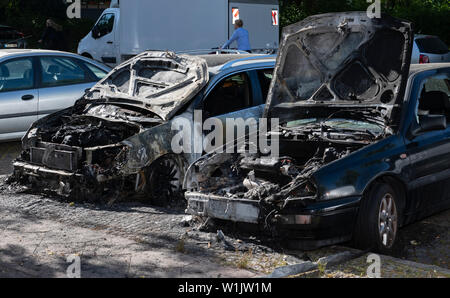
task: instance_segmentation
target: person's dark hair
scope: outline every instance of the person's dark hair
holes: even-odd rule
[[[235,24],[239,27],[241,28],[242,26],[243,28],[244,22],[240,19],[239,19],[235,21]]]

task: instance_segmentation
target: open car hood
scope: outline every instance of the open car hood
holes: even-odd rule
[[[286,27],[283,31],[283,35],[274,75],[267,102],[265,112],[266,117],[279,118],[281,122],[291,120],[303,111],[310,110],[327,110],[331,112],[341,109],[365,110],[370,107],[378,109],[384,122],[392,122],[394,112],[403,100],[409,70],[413,37],[413,31],[410,23],[384,15],[380,18],[370,19],[365,12],[350,12],[346,13],[335,13],[312,16],[299,23]]]
[[[90,91],[86,98],[116,105],[136,106],[134,107],[148,110],[154,113],[164,120],[168,120],[181,108],[188,102],[206,85],[209,80],[208,68],[206,62],[203,58],[186,55],[177,55],[173,52],[147,51],[124,63],[115,68],[109,75],[94,86]]]

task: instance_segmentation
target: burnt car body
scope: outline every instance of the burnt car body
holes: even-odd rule
[[[450,153],[450,130],[447,126],[450,114],[450,64],[409,67],[413,34],[410,23],[384,16],[380,19],[369,19],[365,13],[352,12],[314,16],[285,28],[265,113],[266,118],[280,118],[279,130],[269,132],[268,137],[278,136],[280,149],[279,158],[262,154],[241,154],[211,153],[201,158],[189,168],[184,184],[188,206],[186,213],[227,222],[284,240],[286,245],[303,249],[310,249],[353,239],[356,246],[381,250],[393,250],[399,227],[449,206]]]
[[[14,163],[13,181],[18,181],[40,189],[49,190],[81,200],[114,200],[132,195],[151,197],[156,205],[164,205],[182,195],[181,186],[187,166],[200,157],[203,152],[174,154],[170,141],[177,132],[171,128],[175,120],[181,118],[193,123],[196,109],[210,115],[208,106],[220,111],[217,118],[230,113],[244,118],[249,117],[261,118],[275,63],[275,57],[264,55],[216,55],[200,56],[178,55],[171,52],[150,51],[141,54],[117,67],[111,73],[92,88],[72,107],[46,117],[34,123],[22,140],[23,152]],[[238,92],[232,104],[223,101],[228,92]],[[244,92],[248,98],[240,98]]]

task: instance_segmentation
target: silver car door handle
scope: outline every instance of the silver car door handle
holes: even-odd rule
[[[31,100],[34,99],[34,95],[23,95],[21,99],[25,101]]]

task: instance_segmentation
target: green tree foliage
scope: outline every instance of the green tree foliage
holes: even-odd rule
[[[450,45],[450,0],[381,0],[381,4],[382,12],[414,22],[416,33],[436,35],[440,36],[446,43]],[[356,11],[365,11],[371,3],[369,3],[365,0],[280,0],[280,23],[281,27],[297,22],[311,15],[329,12]]]

